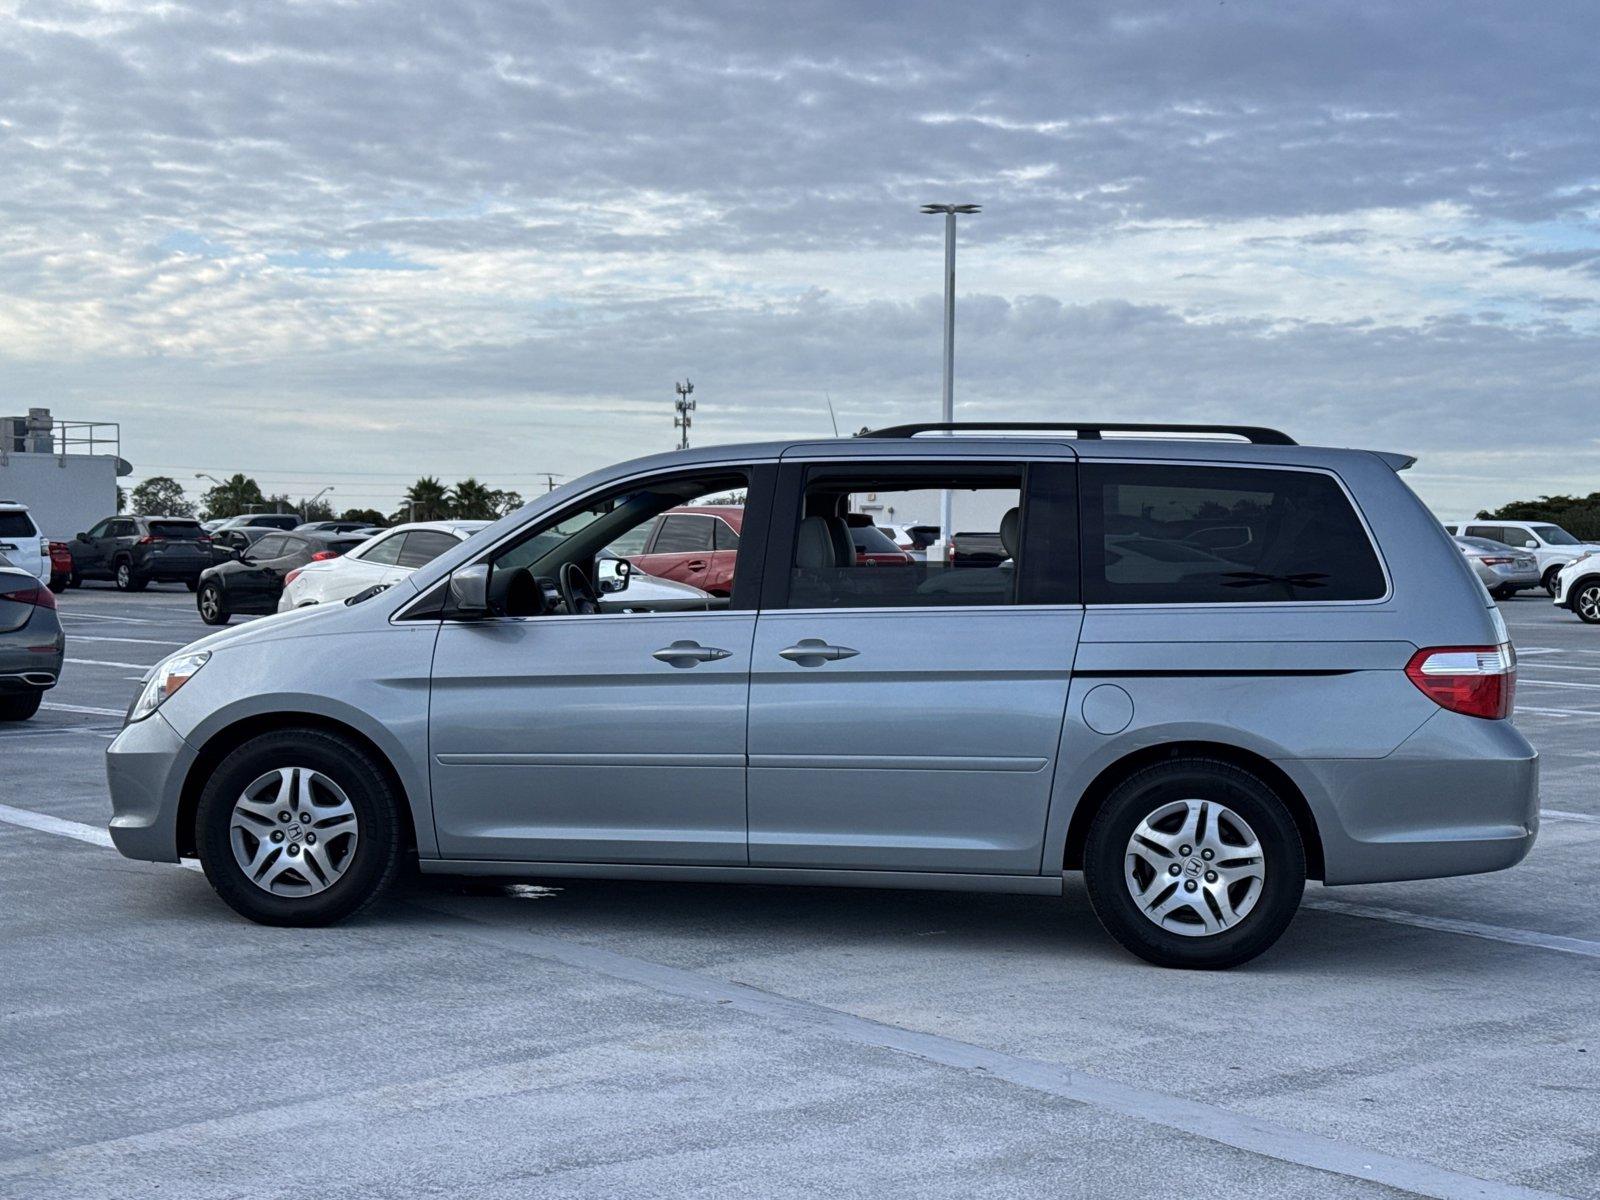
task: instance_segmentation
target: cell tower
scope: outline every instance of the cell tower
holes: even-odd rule
[[[674,427],[681,430],[679,449],[687,449],[689,445],[689,433],[692,423],[691,413],[696,409],[696,403],[690,397],[694,390],[693,383],[687,380],[682,383],[675,383],[675,389],[677,396],[674,405],[675,410]]]

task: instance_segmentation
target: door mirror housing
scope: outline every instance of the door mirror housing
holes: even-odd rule
[[[596,567],[596,582],[598,590],[603,594],[616,594],[626,590],[633,571],[632,563],[624,558],[600,557]]]
[[[1528,549],[1537,549],[1540,544],[1537,540],[1529,539],[1524,541],[1523,546]]]
[[[449,588],[452,616],[469,619],[484,617],[488,614],[488,587],[491,567],[488,563],[476,563],[459,568],[451,574]]]
[[[80,543],[88,544],[90,540],[86,532],[78,532],[75,536],[75,540]]]

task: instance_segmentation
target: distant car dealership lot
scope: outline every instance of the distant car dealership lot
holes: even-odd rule
[[[198,872],[126,861],[101,844],[108,810],[101,755],[147,667],[207,631],[184,585],[156,584],[136,595],[93,583],[59,597],[69,641],[63,678],[33,721],[0,729],[0,902],[5,908],[0,1056],[0,1194],[45,1198],[170,1193],[173,1179],[211,1179],[193,1194],[257,1194],[313,1187],[336,1158],[373,1193],[406,1192],[420,1151],[441,1191],[676,1194],[695,1190],[797,1195],[824,1189],[845,1163],[860,1194],[1033,1194],[1084,1174],[1127,1183],[1095,1194],[1147,1195],[1152,1170],[1231,1179],[1234,1196],[1393,1194],[1365,1178],[1431,1194],[1467,1194],[1462,1174],[1492,1181],[1484,1195],[1600,1196],[1592,1147],[1600,929],[1589,882],[1600,830],[1591,754],[1600,728],[1600,637],[1537,592],[1501,605],[1522,656],[1517,721],[1542,753],[1544,823],[1532,856],[1515,871],[1456,880],[1308,891],[1306,906],[1275,950],[1246,968],[1213,976],[1154,971],[1123,954],[1099,929],[1075,880],[1065,902],[1025,897],[564,881],[556,889],[459,882],[409,885],[394,903],[337,930],[274,930],[245,924],[217,903]],[[264,1127],[294,1154],[258,1153]],[[245,1080],[278,1080],[267,1095]]]

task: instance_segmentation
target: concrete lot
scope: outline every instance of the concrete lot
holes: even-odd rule
[[[1307,907],[1272,953],[1230,974],[1176,974],[1138,963],[1103,936],[1075,883],[1066,899],[582,882],[557,889],[418,883],[360,922],[327,931],[267,930],[236,919],[195,871],[125,861],[101,843],[108,813],[100,757],[145,666],[204,632],[187,590],[163,586],[137,596],[91,587],[61,597],[70,643],[65,677],[35,721],[0,733],[0,1197],[528,1196],[1368,1196],[1600,1196],[1600,632],[1532,595],[1502,605],[1523,658],[1518,723],[1542,751],[1545,822],[1534,854],[1515,871],[1470,879],[1307,891]]]

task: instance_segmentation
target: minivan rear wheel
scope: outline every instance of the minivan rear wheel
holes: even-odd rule
[[[1219,969],[1235,966],[1258,956],[1281,936],[1297,910],[1305,882],[1305,853],[1294,819],[1272,788],[1253,774],[1223,761],[1182,757],[1145,768],[1115,787],[1091,823],[1084,851],[1084,872],[1090,903],[1105,930],[1128,950],[1160,966]]]
[[[196,814],[196,842],[205,875],[221,898],[239,914],[262,924],[285,926],[323,926],[348,918],[376,901],[392,884],[401,863],[403,826],[399,805],[403,802],[388,782],[381,764],[356,743],[318,729],[292,729],[261,734],[224,757],[202,790]]]

